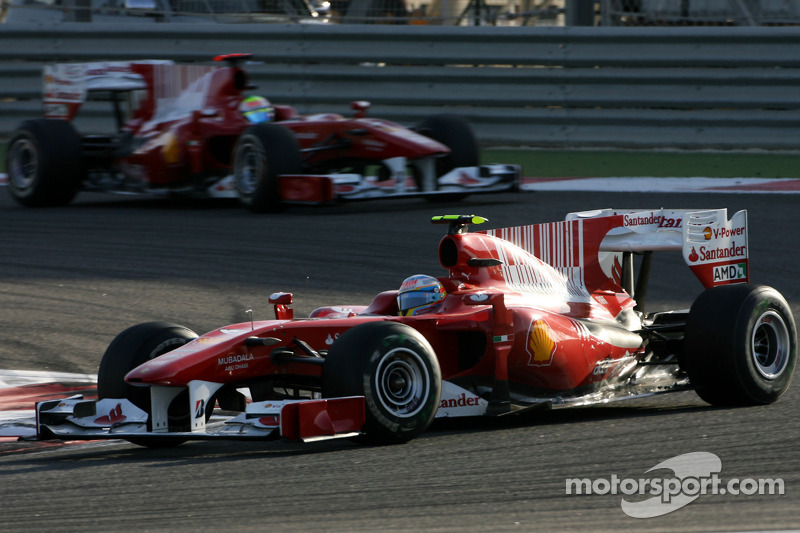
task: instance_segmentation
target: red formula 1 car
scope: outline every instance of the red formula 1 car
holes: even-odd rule
[[[468,233],[466,225],[484,220],[473,216],[444,216],[433,220],[451,224],[438,249],[440,264],[449,272],[445,277],[412,276],[398,289],[379,293],[368,306],[323,307],[303,319],[293,319],[291,293],[272,294],[276,319],[228,325],[200,336],[184,327],[166,323],[144,323],[122,332],[107,349],[98,371],[98,401],[75,398],[37,404],[38,438],[84,439],[121,438],[145,445],[173,445],[188,439],[314,439],[360,435],[375,441],[404,442],[423,432],[436,417],[495,416],[535,409],[582,405],[692,388],[711,404],[769,404],[788,388],[797,358],[796,324],[786,300],[771,287],[750,285],[746,212],[740,211],[728,221],[726,209],[711,210],[601,211],[570,214],[565,221]],[[647,314],[643,305],[653,251],[678,250],[706,288],[688,310]]]
[[[478,165],[478,144],[467,122],[454,115],[433,115],[412,130],[386,120],[366,117],[369,102],[353,102],[354,118],[333,114],[301,116],[290,106],[274,106],[261,97],[269,111],[255,114],[248,106],[253,100],[244,93],[252,88],[240,63],[250,55],[236,54],[215,58],[229,63],[224,67],[177,65],[167,61],[114,62],[52,65],[45,68],[44,118],[23,121],[10,139],[7,154],[8,190],[19,203],[28,206],[67,205],[80,190],[227,197],[237,197],[254,212],[273,211],[288,203],[318,204],[341,200],[423,195],[429,198],[453,198],[473,193],[517,190],[520,171],[518,165]],[[73,122],[78,111],[88,98],[112,101],[117,132],[80,135]]]

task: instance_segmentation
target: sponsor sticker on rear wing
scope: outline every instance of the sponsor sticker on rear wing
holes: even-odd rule
[[[747,225],[747,214],[745,210],[735,213],[731,220],[727,220],[726,210],[715,210],[690,213],[686,215],[682,249],[684,259],[705,287],[727,284],[749,282],[749,259]]]
[[[746,210],[738,211],[728,221],[726,208],[709,210],[628,210],[606,209],[568,214],[566,220],[605,218],[611,222],[611,227],[600,244],[600,251],[615,252],[637,252],[671,250],[681,251],[687,264],[706,288],[718,285],[749,282],[749,260]]]

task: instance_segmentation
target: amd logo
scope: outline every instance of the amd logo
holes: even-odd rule
[[[730,265],[714,267],[713,272],[713,280],[715,283],[720,282],[747,279],[747,263],[739,263]]]

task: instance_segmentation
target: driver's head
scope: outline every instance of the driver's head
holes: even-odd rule
[[[443,286],[436,278],[422,274],[412,276],[404,280],[398,292],[397,299],[399,314],[402,316],[411,316],[435,312],[441,306],[446,295],[446,292]]]
[[[266,98],[259,96],[249,96],[242,101],[239,108],[240,111],[247,120],[252,123],[257,123],[270,122],[274,120],[275,111],[271,103]]]

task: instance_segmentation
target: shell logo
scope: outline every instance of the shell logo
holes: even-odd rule
[[[161,149],[164,160],[166,164],[175,164],[179,163],[180,157],[180,147],[177,138],[170,132],[166,132],[159,140],[163,143]]]
[[[553,355],[555,351],[556,344],[553,338],[553,333],[551,327],[542,319],[532,321],[529,329],[526,349],[530,357],[528,366],[549,366],[552,362]]]
[[[710,227],[706,227],[703,232],[704,238],[706,240],[710,240],[712,236],[712,230]]]

